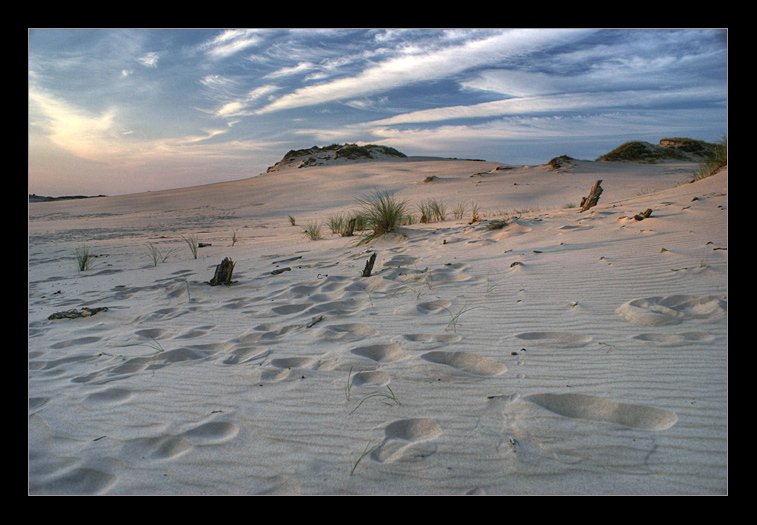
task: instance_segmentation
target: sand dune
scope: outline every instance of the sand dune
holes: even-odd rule
[[[576,161],[557,170],[545,166],[505,166],[492,162],[409,158],[274,171],[251,179],[169,191],[29,205],[28,397],[29,494],[488,494],[727,494],[727,170],[693,184],[682,184],[691,164],[671,162],[648,165]],[[376,189],[390,191],[414,204],[431,197],[449,204],[448,220],[403,227],[403,233],[363,245],[328,231],[316,242],[302,234],[306,223],[356,209],[356,199]],[[233,285],[209,286],[215,268],[227,256],[235,262]],[[575,206],[599,178],[604,189],[597,206],[583,213]],[[77,271],[73,251],[85,244],[96,256],[90,269]],[[103,308],[88,316],[49,319],[55,312]],[[195,259],[183,237],[190,234],[204,244]],[[490,231],[486,224],[508,214],[509,226]],[[373,275],[360,277],[370,254],[377,254]],[[464,219],[453,219],[451,208],[460,202],[468,205]],[[149,243],[167,257],[156,265],[147,253]],[[472,202],[477,204],[483,221],[469,225]],[[652,215],[640,221],[632,218],[648,208]]]

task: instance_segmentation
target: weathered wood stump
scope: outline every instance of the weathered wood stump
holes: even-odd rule
[[[224,285],[228,285],[232,284],[231,278],[235,264],[230,258],[226,257],[216,268],[215,273],[210,282],[210,286]]]
[[[347,229],[341,235],[345,237],[349,237],[353,236],[354,231],[356,223],[356,218],[353,218],[349,220]]]
[[[600,185],[603,180],[597,180],[593,185],[590,191],[588,196],[582,198],[581,203],[581,212],[585,211],[590,208],[596,205],[603,190]]]
[[[85,317],[89,317],[96,314],[101,311],[108,311],[108,307],[96,307],[94,308],[84,307],[80,310],[73,309],[71,310],[63,311],[54,313],[47,317],[49,320],[70,318],[71,319]]]
[[[371,274],[376,258],[376,253],[373,253],[369,259],[366,263],[364,270],[362,272],[361,276],[364,277],[369,277]]]

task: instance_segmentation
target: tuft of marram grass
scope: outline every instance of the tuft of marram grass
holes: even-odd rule
[[[691,182],[698,181],[713,175],[726,165],[727,167],[727,135],[723,135],[721,139],[716,142],[711,154],[704,157],[699,163],[695,169],[691,170],[689,177]]]
[[[322,226],[321,222],[317,221],[310,221],[304,230],[304,234],[308,236],[313,241],[320,239],[322,234],[321,230]]]
[[[363,237],[358,244],[363,244],[368,243],[383,235],[395,231],[396,228],[402,224],[407,215],[407,201],[398,199],[386,191],[375,190],[372,195],[360,197],[358,202],[361,207],[361,214],[365,219],[365,228],[372,231],[371,233]]]
[[[81,246],[76,248],[74,253],[78,270],[81,272],[92,268],[93,260],[95,256],[90,250],[87,246]]]

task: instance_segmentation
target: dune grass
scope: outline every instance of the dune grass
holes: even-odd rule
[[[182,239],[186,242],[189,247],[194,259],[197,259],[197,255],[199,244],[198,238],[194,234],[190,234],[186,236],[182,235]]]
[[[93,260],[95,256],[90,250],[87,246],[81,246],[76,248],[74,253],[76,261],[78,271],[84,271],[92,268],[93,264]]]
[[[722,168],[727,165],[727,136],[723,134],[723,137],[715,143],[712,153],[703,158],[699,163],[697,167],[690,172],[690,182],[698,181],[713,175]]]
[[[170,250],[166,253],[162,253],[159,248],[151,243],[147,244],[148,255],[151,259],[155,267],[159,262],[163,263],[174,250]]]
[[[322,223],[318,221],[310,221],[304,230],[304,234],[312,240],[314,241],[320,239],[322,236]]]
[[[375,190],[372,195],[365,196],[358,198],[358,203],[361,207],[361,213],[365,220],[365,228],[372,232],[364,237],[358,242],[358,245],[369,243],[378,238],[388,233],[395,231],[397,227],[401,225],[406,217],[407,201],[398,199],[386,191]]]
[[[328,216],[326,222],[329,228],[333,234],[337,234],[343,232],[349,219],[342,213],[338,213],[333,215]]]
[[[446,220],[447,210],[447,205],[444,203],[435,199],[426,199],[419,204],[418,206],[421,218],[420,223],[427,223]]]

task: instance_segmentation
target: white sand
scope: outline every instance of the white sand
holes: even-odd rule
[[[282,171],[247,180],[165,192],[29,205],[29,493],[34,494],[490,494],[727,494],[727,171],[694,184],[683,184],[691,164],[638,165],[579,161],[558,173],[541,166],[492,171],[498,163],[413,159]],[[356,198],[377,188],[391,190],[415,204],[428,197],[450,205],[448,221],[405,227],[406,238],[386,238],[370,246],[378,254],[372,278],[359,277],[369,255],[337,234],[312,242],[301,233],[307,222],[356,208]],[[452,219],[451,209],[458,201],[477,202],[486,220],[495,212],[521,210],[521,216],[504,229],[489,232],[484,224]],[[227,256],[236,263],[233,285],[210,287],[214,269]],[[599,205],[585,212],[563,206],[578,203],[596,179],[603,179]],[[77,272],[73,251],[84,244],[98,255],[91,270]],[[85,307],[108,307],[89,318],[47,320],[52,313]],[[192,234],[213,245],[199,249],[196,261],[181,236]],[[147,255],[148,242],[170,256],[155,267]],[[630,218],[648,208],[654,213],[640,222]]]

